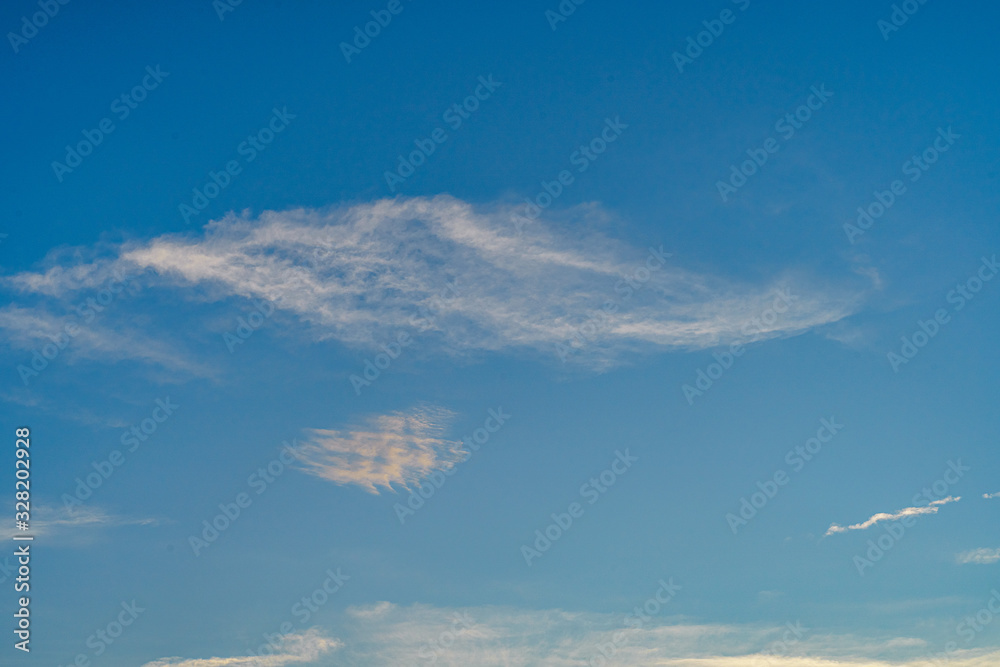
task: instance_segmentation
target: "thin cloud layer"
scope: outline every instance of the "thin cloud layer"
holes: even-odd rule
[[[421,331],[427,342],[455,354],[520,349],[540,351],[554,356],[557,344],[586,348],[586,354],[569,357],[582,363],[605,367],[623,353],[661,349],[699,349],[746,339],[745,324],[768,309],[779,289],[792,293],[795,302],[780,317],[754,325],[755,338],[765,339],[795,334],[842,319],[856,310],[858,296],[830,287],[816,288],[800,277],[783,276],[762,284],[748,284],[681,268],[659,242],[650,249],[634,247],[595,232],[571,232],[537,223],[519,235],[510,218],[512,209],[499,206],[477,208],[451,197],[394,199],[329,210],[302,209],[227,216],[206,226],[203,236],[167,235],[117,248],[118,257],[67,268],[65,252],[47,271],[16,274],[5,281],[8,286],[38,295],[65,297],[75,290],[95,286],[116,271],[168,288],[187,290],[192,299],[213,301],[233,297],[271,300],[304,323],[313,339],[334,339],[351,346],[373,348],[403,332]],[[595,207],[581,207],[577,221],[584,228]],[[602,308],[608,301],[616,305],[615,313],[603,315]]]
[[[432,664],[447,667],[481,667],[539,665],[550,667],[577,667],[585,665],[614,665],[696,667],[928,667],[925,657],[941,651],[915,637],[865,637],[823,634],[797,623],[768,625],[722,625],[694,624],[669,615],[669,604],[657,615],[627,620],[625,614],[519,609],[493,606],[447,608],[418,604],[407,606],[381,602],[349,609],[337,630],[344,643],[333,661],[317,663],[365,666],[399,665],[407,667]],[[955,667],[982,667],[995,664],[1000,655],[995,648],[976,651],[955,651],[947,655],[949,664]]]
[[[392,484],[408,487],[436,471],[449,469],[456,463],[464,459],[466,454],[461,442],[447,440],[442,437],[447,426],[455,416],[449,410],[432,407],[422,407],[406,412],[397,412],[370,418],[367,428],[350,431],[315,429],[307,431],[309,439],[299,449],[297,453],[304,471],[341,485],[356,485],[373,494],[379,494],[379,487],[392,491]]]
[[[878,513],[863,522],[844,527],[833,523],[825,534],[826,536],[851,530],[864,530],[884,521],[895,521],[910,516],[916,516],[928,514],[936,514],[941,505],[959,501],[961,497],[950,497],[930,502],[927,506],[908,507],[892,513]]]
[[[98,507],[84,506],[76,507],[71,511],[64,506],[37,505],[34,509],[30,523],[30,530],[26,532],[19,531],[12,527],[0,532],[0,537],[9,539],[16,535],[30,534],[36,537],[44,536],[48,539],[59,538],[75,542],[88,537],[93,538],[96,531],[106,529],[128,526],[153,526],[162,522],[154,518],[135,518],[113,515]]]
[[[992,564],[1000,561],[1000,548],[995,549],[983,548],[979,548],[971,551],[963,552],[957,555],[956,559],[959,564]]]
[[[327,637],[314,628],[300,634],[285,635],[280,647],[282,652],[271,655],[226,657],[228,658],[216,657],[204,659],[188,659],[177,657],[162,658],[145,664],[141,667],[279,667],[289,664],[315,664],[317,660],[340,647],[342,642]]]

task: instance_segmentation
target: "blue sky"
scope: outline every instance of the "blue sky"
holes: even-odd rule
[[[9,2],[0,13],[9,49],[0,61],[11,98],[1,192],[9,211],[0,227],[0,346],[5,360],[0,409],[10,437],[2,469],[14,471],[14,428],[32,429],[32,653],[4,645],[0,663],[169,667],[316,665],[708,665],[712,667],[952,664],[967,667],[1000,663],[1000,544],[989,528],[1000,514],[996,414],[999,172],[994,5],[986,3],[843,3],[820,7],[749,2],[585,3],[247,2],[203,1],[163,5],[56,3]],[[0,558],[4,616],[15,611],[9,547]]]

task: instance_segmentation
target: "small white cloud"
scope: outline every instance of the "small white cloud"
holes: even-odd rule
[[[926,506],[908,507],[893,513],[877,513],[864,522],[844,527],[833,523],[825,534],[826,536],[851,530],[864,530],[884,521],[895,521],[906,517],[937,513],[940,505],[959,501],[962,497],[950,497],[933,501]]]
[[[971,563],[978,564],[992,564],[1000,561],[1000,548],[995,549],[983,548],[960,553],[956,556],[957,562],[961,564],[967,564]]]
[[[314,429],[308,430],[309,440],[298,449],[298,456],[306,472],[342,485],[352,484],[360,486],[371,493],[378,494],[378,486],[391,491],[393,483],[406,488],[436,471],[448,469],[466,457],[462,442],[443,439],[445,428],[455,416],[449,410],[433,407],[422,407],[406,412],[397,412],[370,418],[367,428],[349,431]]]
[[[987,494],[983,494],[983,498],[986,499],[1000,498],[1000,492],[996,492],[998,493]]]

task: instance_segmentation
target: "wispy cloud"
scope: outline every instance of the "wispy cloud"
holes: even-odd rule
[[[17,363],[32,367],[32,351],[38,351],[61,336],[65,346],[59,353],[61,361],[96,360],[108,362],[136,360],[202,377],[210,375],[210,371],[201,364],[191,359],[171,342],[151,337],[148,332],[130,322],[123,326],[121,318],[105,317],[100,321],[88,323],[74,316],[65,303],[39,303],[31,308],[11,304],[0,309],[0,330],[6,343],[25,354]],[[77,325],[71,338],[65,332],[68,324]],[[52,312],[61,308],[63,315]],[[125,314],[126,322],[134,318]]]
[[[916,516],[928,514],[936,514],[941,505],[959,501],[962,497],[950,497],[934,501],[925,506],[908,507],[892,513],[878,513],[863,522],[844,527],[834,523],[829,528],[825,535],[829,535],[854,530],[864,530],[884,521],[895,521],[910,516]]]
[[[337,653],[337,664],[366,666],[433,664],[449,667],[481,667],[539,665],[550,667],[574,667],[591,664],[616,664],[643,667],[833,667],[927,667],[928,643],[919,638],[890,636],[873,638],[844,634],[830,635],[791,622],[799,634],[790,636],[788,624],[715,625],[689,623],[680,618],[645,617],[643,621],[624,625],[622,614],[566,611],[555,609],[534,610],[488,606],[449,608],[418,604],[405,606],[381,602],[349,609],[337,628],[344,645]],[[951,667],[984,667],[995,664],[1000,654],[995,648],[976,651],[955,651],[948,656]],[[608,661],[602,656],[601,649],[615,651]],[[318,664],[334,664],[319,659]]]
[[[396,412],[369,418],[367,426],[357,430],[345,431],[318,429],[309,429],[309,440],[299,448],[298,455],[303,467],[307,472],[342,485],[357,485],[374,494],[379,494],[378,486],[391,491],[393,484],[408,487],[435,471],[448,469],[465,457],[461,441],[446,440],[442,436],[454,415],[450,411],[435,407],[420,407],[407,412]]]
[[[325,636],[318,630],[314,628],[303,633],[285,635],[280,647],[281,652],[272,655],[225,657],[215,657],[203,659],[188,659],[177,657],[162,658],[145,664],[141,667],[280,667],[287,664],[304,663],[315,663],[318,659],[343,645],[340,641]]]
[[[983,548],[977,549],[957,554],[956,559],[959,564],[967,564],[971,563],[978,564],[992,564],[1000,561],[1000,548],[995,549]]]
[[[84,506],[75,508],[72,512],[63,506],[36,505],[33,509],[28,531],[23,532],[10,527],[0,533],[0,538],[9,539],[15,535],[29,534],[38,537],[43,535],[47,537],[58,536],[72,538],[80,538],[96,530],[127,526],[149,526],[161,523],[161,519],[149,518],[135,518],[113,515],[98,507]]]
[[[425,344],[454,354],[521,349],[554,354],[554,345],[568,341],[609,301],[620,300],[620,307],[576,358],[603,367],[624,353],[672,349],[700,349],[744,339],[743,324],[771,303],[776,289],[787,288],[798,298],[791,309],[758,335],[763,339],[791,335],[842,319],[859,308],[858,289],[815,285],[803,275],[785,274],[754,284],[682,268],[671,260],[627,300],[615,288],[644,265],[648,252],[594,231],[575,231],[538,222],[519,235],[510,220],[511,208],[497,205],[477,207],[445,195],[432,198],[393,199],[328,210],[303,209],[227,216],[208,225],[201,236],[169,235],[116,248],[117,257],[68,267],[62,254],[46,270],[16,274],[5,280],[6,285],[31,294],[66,297],[82,285],[91,287],[115,270],[142,277],[146,284],[185,291],[193,301],[216,301],[231,297],[280,299],[280,309],[298,318],[314,339],[334,339],[354,347],[375,347],[403,328],[408,330],[420,309],[439,306]],[[441,303],[436,298],[444,285],[457,282],[458,294]],[[579,209],[576,217],[594,216],[593,206]]]
[[[989,499],[1000,498],[1000,492],[996,492],[998,493],[991,493],[983,494],[983,498],[985,499]]]

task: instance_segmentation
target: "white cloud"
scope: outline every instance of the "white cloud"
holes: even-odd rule
[[[41,373],[50,364],[61,364],[67,361],[88,360],[110,361],[137,360],[197,376],[209,376],[211,372],[166,341],[151,338],[148,332],[131,324],[123,325],[120,319],[106,316],[100,320],[90,323],[74,315],[72,310],[64,307],[65,316],[54,314],[44,305],[28,308],[12,304],[0,309],[0,330],[10,346],[23,352],[23,356],[14,362],[29,369],[37,370],[42,362]],[[58,356],[51,362],[42,357],[44,348],[53,344],[59,347]],[[71,337],[66,332],[67,324],[77,325]],[[33,359],[36,352],[40,359]]]
[[[298,448],[297,456],[307,472],[342,485],[355,484],[376,495],[379,487],[391,490],[393,483],[406,488],[437,470],[446,470],[465,458],[462,442],[443,439],[444,430],[454,415],[445,409],[433,407],[422,407],[406,412],[397,412],[370,418],[366,428],[348,431],[314,429],[308,430],[309,440]]]
[[[425,308],[436,313],[421,343],[454,353],[531,350],[555,357],[555,344],[568,341],[611,300],[620,306],[599,331],[588,334],[587,354],[569,357],[599,368],[609,365],[624,353],[671,349],[698,349],[747,339],[740,328],[771,305],[777,289],[789,289],[796,299],[790,309],[756,334],[762,339],[791,335],[842,319],[858,308],[858,295],[827,286],[815,287],[801,276],[784,275],[756,285],[680,268],[672,257],[627,299],[622,278],[643,269],[649,252],[595,232],[571,232],[535,223],[520,237],[509,218],[512,209],[499,206],[477,208],[446,195],[433,198],[394,199],[329,210],[297,209],[257,216],[231,214],[206,226],[203,236],[167,235],[117,248],[118,257],[66,268],[63,255],[46,271],[20,273],[5,280],[9,286],[38,295],[66,297],[82,286],[93,288],[116,269],[162,287],[184,287],[192,300],[219,300],[230,297],[280,299],[279,308],[303,321],[313,339],[335,339],[351,346],[375,348],[403,330],[414,333],[414,318]],[[457,294],[438,298],[448,284],[454,284]]]
[[[981,548],[969,551],[958,554],[956,558],[958,563],[963,564],[973,563],[976,564],[992,564],[1000,561],[1000,548],[994,549]]]
[[[893,513],[877,513],[864,522],[844,527],[834,523],[829,528],[825,535],[845,532],[851,530],[863,530],[885,521],[895,521],[905,517],[937,513],[940,505],[960,501],[961,497],[950,497],[930,502],[927,506],[908,507]]]
[[[442,667],[480,667],[536,665],[551,667],[576,667],[593,664],[692,667],[929,667],[922,657],[940,652],[920,638],[891,636],[875,638],[827,634],[793,623],[799,634],[789,635],[790,625],[734,625],[694,624],[677,617],[651,616],[636,628],[626,627],[623,614],[516,609],[505,607],[442,608],[419,604],[403,606],[382,602],[348,609],[346,619],[339,626],[344,644],[336,663],[364,666],[437,664]],[[1000,653],[996,649],[955,652],[948,656],[951,667],[984,667],[996,664]],[[601,659],[600,648],[609,649],[609,642],[614,652],[607,664]]]
[[[996,492],[998,493],[984,494],[983,493],[983,498],[986,499],[991,499],[1000,497],[1000,492]]]
[[[126,526],[143,526],[156,525],[162,521],[154,518],[133,518],[113,515],[98,507],[86,505],[75,507],[71,512],[64,506],[35,505],[32,511],[28,531],[21,531],[12,526],[0,532],[0,538],[9,539],[16,535],[31,535],[37,538],[43,535],[49,538],[56,535],[76,540],[80,539],[96,530]]]
[[[648,616],[636,627],[628,627],[622,614],[565,611],[556,609],[533,610],[488,606],[450,608],[419,604],[405,606],[383,602],[348,608],[338,624],[338,639],[331,639],[317,628],[298,635],[288,635],[274,656],[245,656],[198,659],[166,658],[148,663],[142,667],[278,667],[295,662],[320,666],[349,665],[364,667],[435,665],[442,667],[484,667],[538,665],[569,667],[606,664],[658,667],[930,667],[943,659],[952,667],[991,667],[1000,663],[1000,652],[996,647],[948,652],[919,638],[890,636],[875,637],[822,633],[797,623],[729,625],[695,624],[678,617]],[[602,661],[601,648],[610,653],[609,645],[614,651],[609,662]]]
[[[286,635],[278,648],[279,652],[272,655],[225,657],[216,657],[204,659],[188,659],[176,657],[163,658],[147,663],[142,667],[280,667],[287,664],[314,663],[319,659],[342,645],[338,640],[326,637],[314,628],[303,633]]]

